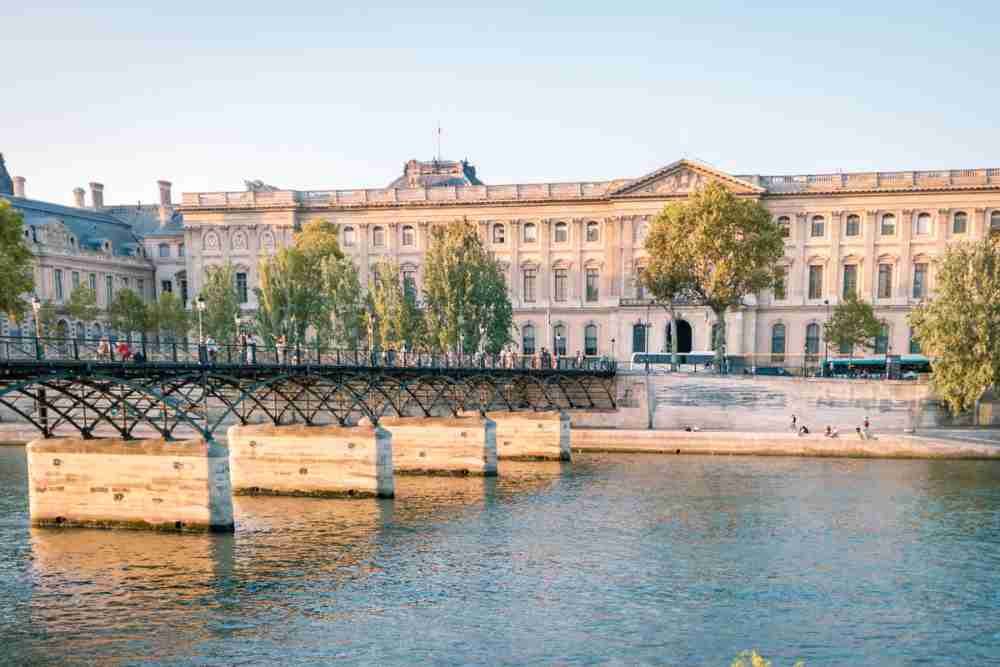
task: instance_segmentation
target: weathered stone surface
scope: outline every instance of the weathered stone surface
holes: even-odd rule
[[[398,474],[466,475],[497,476],[497,449],[496,426],[492,419],[476,416],[436,418],[384,418],[378,423],[392,434],[394,471]]]
[[[995,445],[897,434],[876,435],[874,439],[861,440],[855,432],[842,433],[836,438],[828,438],[821,434],[799,436],[792,433],[774,433],[729,431],[695,432],[660,430],[578,429],[573,432],[573,448],[580,452],[611,452],[636,453],[826,457],[948,459],[1000,459],[1000,448]]]
[[[161,439],[138,440],[58,438],[32,441],[27,446],[30,510],[33,525],[116,527],[187,531],[232,531],[234,527],[227,447],[218,443],[199,439],[169,442]]]
[[[247,426],[236,425],[229,428],[228,435],[234,494],[319,496],[324,497],[394,497],[392,437],[385,429],[368,426],[351,427],[290,425],[286,426],[259,425]]]
[[[570,438],[570,418],[566,413],[506,412],[489,412],[488,417],[496,421],[498,457],[502,460],[563,460],[567,461],[571,459]]]

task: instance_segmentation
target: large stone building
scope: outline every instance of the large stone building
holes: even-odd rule
[[[56,308],[56,335],[63,337],[98,337],[108,331],[106,317],[100,314],[95,321],[77,321],[66,312],[65,306],[75,288],[85,286],[95,290],[98,307],[104,311],[121,289],[128,288],[149,302],[156,297],[158,286],[154,283],[159,271],[175,272],[168,257],[155,264],[152,257],[160,258],[158,245],[169,241],[173,250],[180,245],[181,218],[170,201],[170,183],[160,181],[160,203],[154,206],[105,206],[104,201],[104,185],[96,182],[90,183],[90,206],[85,204],[86,192],[80,187],[73,191],[74,206],[69,206],[32,199],[27,196],[25,176],[10,177],[0,154],[0,198],[7,200],[23,216],[25,240],[35,259],[34,268],[35,295],[43,302],[51,302]],[[14,336],[35,331],[30,311],[26,320],[21,323],[0,319],[3,336]]]
[[[186,271],[195,293],[206,266],[230,261],[239,268],[241,285],[256,285],[258,257],[290,242],[296,226],[320,217],[338,224],[342,248],[358,263],[363,285],[379,258],[394,258],[406,279],[419,285],[431,228],[465,218],[478,224],[485,243],[505,267],[516,317],[518,346],[524,353],[540,348],[627,358],[633,351],[666,349],[668,332],[666,312],[648,300],[635,280],[647,257],[642,244],[652,219],[667,203],[681,199],[706,182],[717,181],[740,196],[762,201],[785,231],[784,287],[748,300],[747,306],[727,315],[727,350],[733,354],[756,354],[758,364],[799,363],[805,351],[815,356],[825,351],[821,325],[846,291],[856,290],[888,324],[877,344],[877,353],[917,351],[906,317],[914,305],[934,292],[934,260],[949,242],[977,239],[1000,228],[1000,169],[779,176],[731,175],[693,160],[681,160],[641,177],[599,182],[484,185],[468,162],[410,160],[399,177],[386,188],[314,191],[285,190],[251,185],[246,192],[183,193],[184,243],[189,250]],[[681,351],[711,349],[714,316],[705,308],[684,307],[678,340]],[[254,307],[252,290],[242,289],[248,308]]]

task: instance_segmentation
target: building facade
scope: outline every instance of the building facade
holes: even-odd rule
[[[934,261],[950,242],[979,239],[1000,229],[1000,169],[783,176],[731,175],[695,161],[683,159],[640,178],[595,182],[483,185],[467,162],[407,162],[403,175],[386,188],[319,191],[273,189],[183,194],[184,242],[190,250],[187,271],[196,293],[205,266],[232,261],[249,285],[256,285],[257,257],[290,242],[295,228],[318,217],[338,224],[342,248],[357,262],[364,285],[375,262],[387,256],[398,263],[406,279],[421,285],[424,255],[432,228],[465,219],[477,223],[484,242],[504,266],[515,311],[518,347],[526,354],[543,347],[560,352],[611,355],[624,359],[635,351],[668,349],[668,314],[645,296],[636,279],[647,258],[643,243],[651,222],[667,203],[684,198],[708,181],[718,182],[740,196],[762,201],[785,231],[784,283],[776,290],[749,298],[745,307],[727,314],[727,352],[755,356],[757,364],[800,363],[804,355],[827,354],[821,325],[848,291],[856,291],[888,325],[875,344],[877,354],[918,352],[906,318],[913,306],[934,293]],[[680,350],[706,351],[712,348],[714,315],[703,307],[681,307],[678,340]],[[246,307],[254,307],[252,289]],[[829,349],[831,356],[850,352]]]

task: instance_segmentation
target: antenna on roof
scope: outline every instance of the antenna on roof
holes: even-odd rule
[[[442,131],[440,122],[439,120],[437,128],[437,151],[436,155],[437,155],[436,159],[439,163],[441,160],[441,137]]]

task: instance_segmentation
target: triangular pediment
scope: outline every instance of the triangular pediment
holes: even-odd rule
[[[738,194],[762,194],[764,189],[749,182],[727,174],[705,164],[690,159],[682,159],[644,176],[629,182],[610,192],[610,196],[685,196],[711,182],[718,182],[731,191]]]

